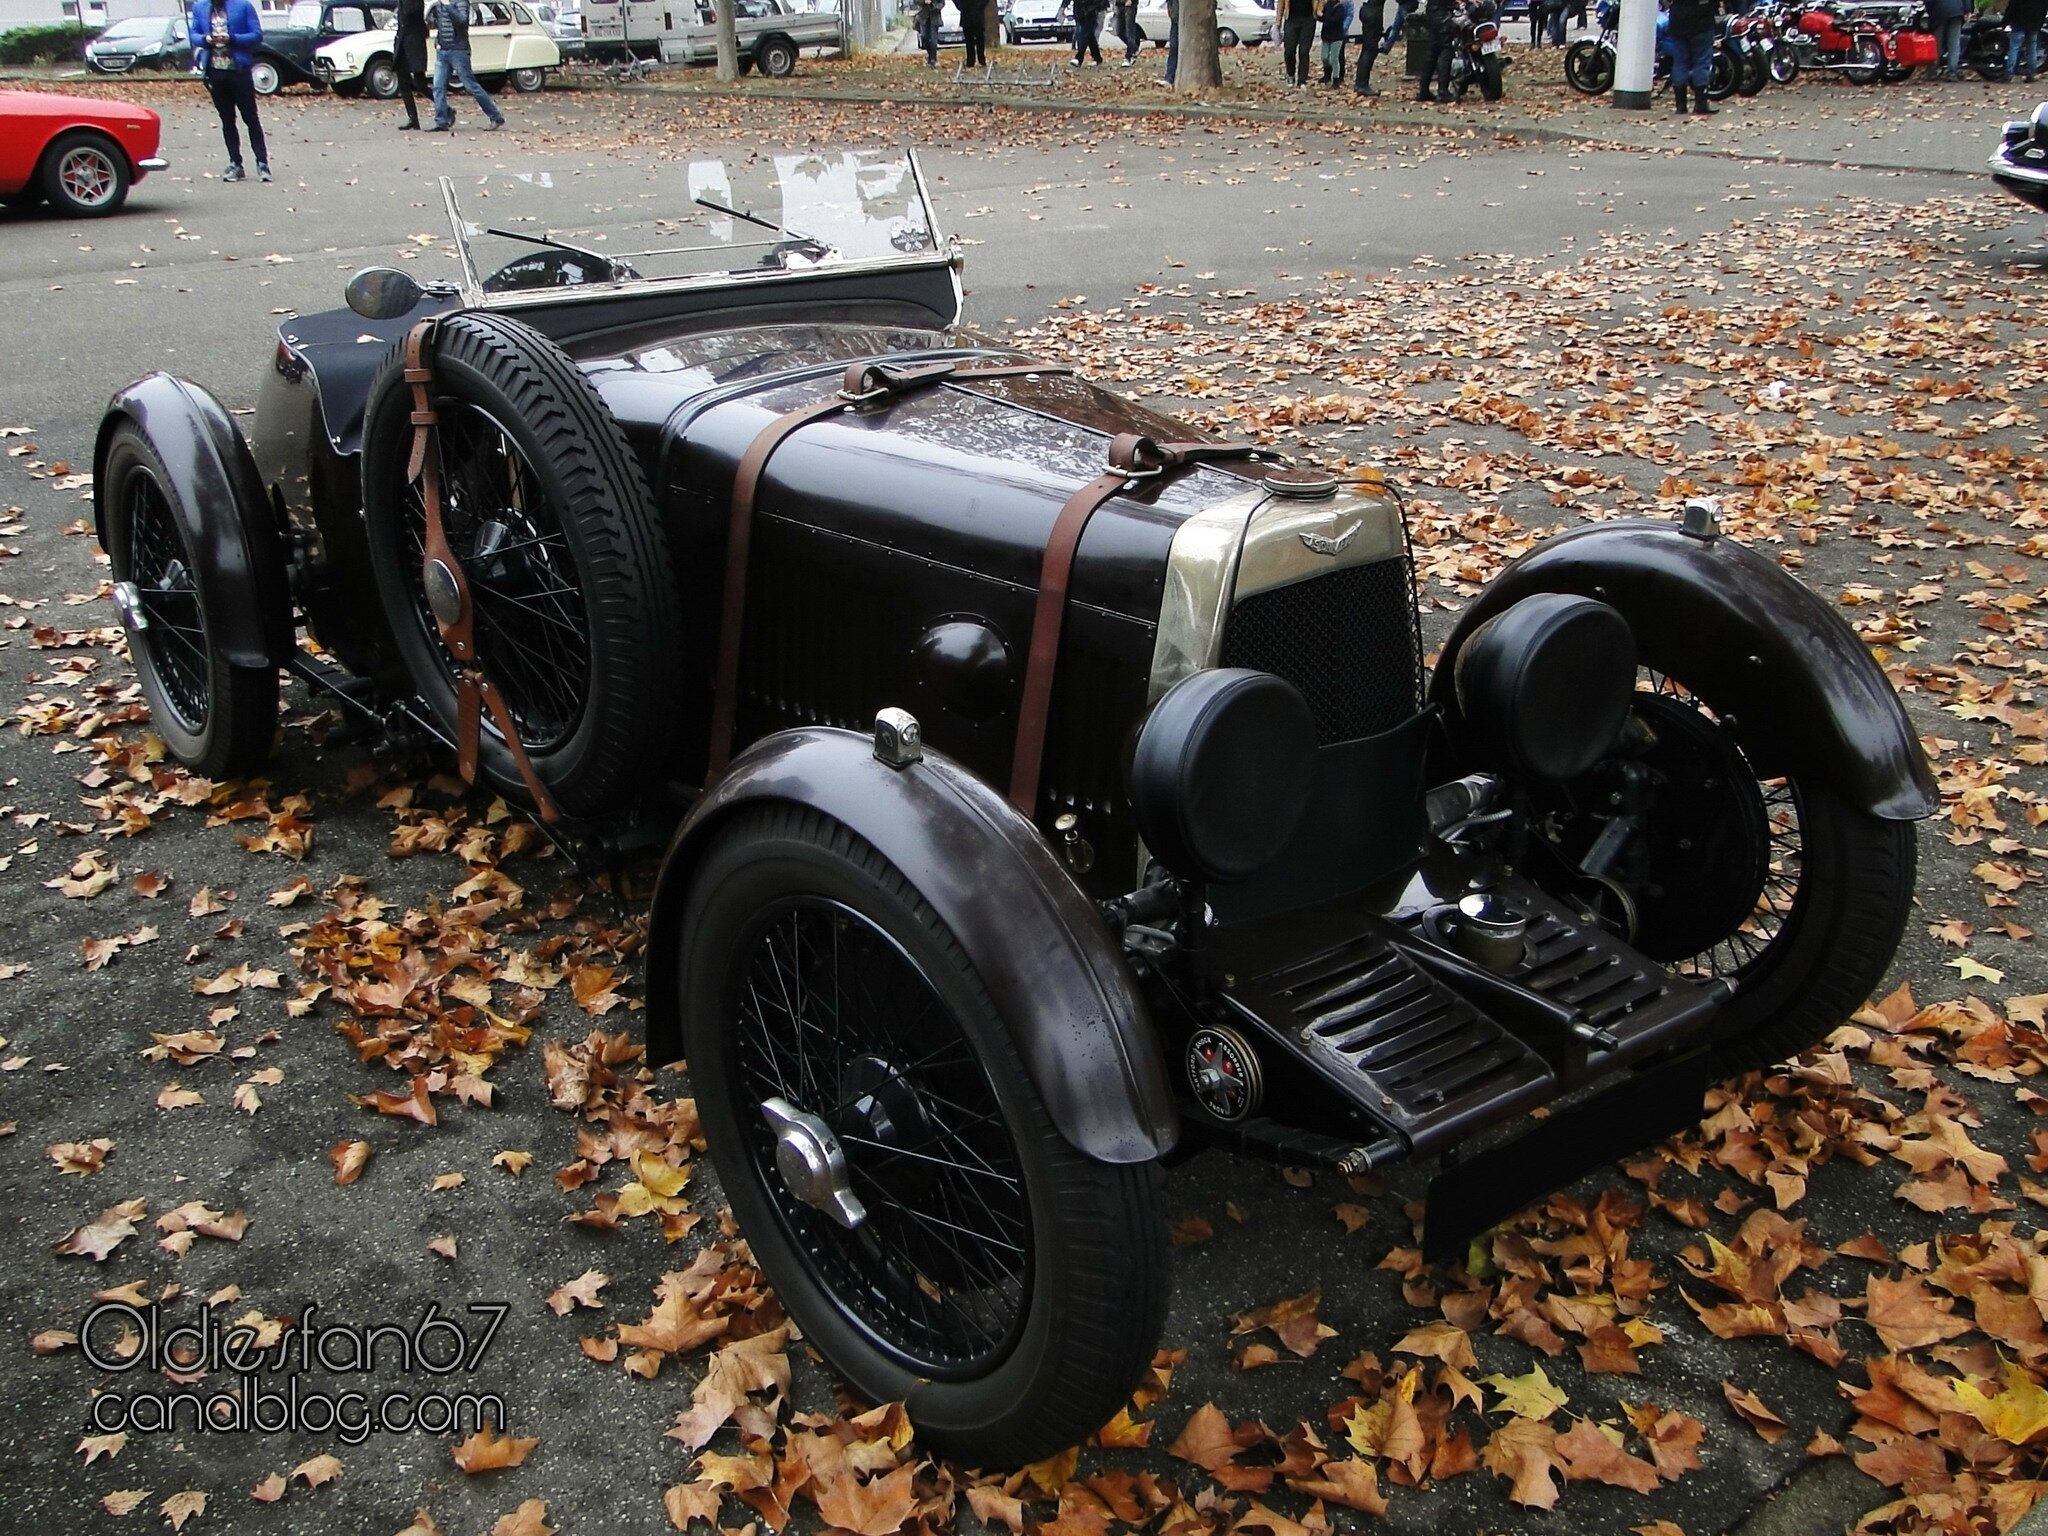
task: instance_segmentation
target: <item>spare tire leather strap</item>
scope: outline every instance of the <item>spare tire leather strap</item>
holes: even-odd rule
[[[473,606],[466,572],[448,542],[442,516],[442,486],[436,415],[430,391],[433,376],[428,356],[434,319],[421,321],[406,337],[403,382],[411,388],[413,440],[406,476],[420,483],[425,518],[422,584],[443,645],[455,663],[456,708],[455,743],[460,774],[465,783],[474,784],[478,778],[482,708],[487,707],[544,822],[558,821],[559,809],[531,762],[502,691],[483,669],[476,654]]]
[[[730,501],[719,645],[706,773],[707,784],[722,773],[730,761],[735,727],[752,525],[758,491],[768,461],[783,442],[805,426],[870,405],[890,403],[940,384],[1071,373],[1070,367],[1052,364],[969,366],[943,360],[893,362],[868,358],[848,365],[838,392],[778,416],[759,431],[738,461]]]

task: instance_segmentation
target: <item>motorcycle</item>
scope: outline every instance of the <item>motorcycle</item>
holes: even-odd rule
[[[1754,11],[1729,18],[1725,25],[1723,45],[1733,61],[1737,92],[1746,98],[1756,96],[1773,77],[1772,66],[1773,56],[1780,50],[1775,21],[1767,11]]]
[[[2037,211],[2048,213],[2048,101],[2037,107],[2029,120],[2009,121],[2004,125],[2001,145],[1989,162],[1993,182]]]
[[[1916,66],[1933,63],[1939,52],[1932,34],[1914,27],[1890,28],[1864,9],[1824,0],[1797,13],[1785,38],[1798,69],[1838,70],[1855,84],[1895,83],[1908,77]]]
[[[1997,83],[2009,79],[2008,56],[2008,30],[2003,15],[1974,14],[1965,21],[1962,44],[1962,57],[1964,66],[1986,81]]]
[[[1602,95],[1615,84],[1618,0],[1603,0],[1597,11],[1600,29],[1595,39],[1582,39],[1567,50],[1564,66],[1567,83],[1585,95]],[[1719,101],[1736,92],[1739,84],[1738,67],[1724,37],[1717,35],[1707,93],[1709,99]],[[1671,78],[1671,56],[1664,45],[1665,25],[1660,16],[1653,74],[1653,90],[1662,88]]]
[[[1504,94],[1504,71],[1506,60],[1497,15],[1491,5],[1480,5],[1461,9],[1458,13],[1452,58],[1451,88],[1460,99],[1476,80],[1484,100],[1500,101]]]

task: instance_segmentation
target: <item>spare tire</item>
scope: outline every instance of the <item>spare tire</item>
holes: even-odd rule
[[[503,693],[535,772],[564,812],[585,818],[617,813],[662,772],[678,714],[665,695],[679,647],[679,621],[664,533],[640,465],[594,387],[558,347],[527,325],[499,315],[465,311],[439,320],[430,353],[443,487],[442,524],[472,593],[477,662]],[[373,386],[366,414],[363,457],[364,512],[377,586],[418,695],[452,740],[457,712],[456,667],[441,639],[423,585],[425,514],[420,483],[408,477],[412,400],[396,352]],[[512,752],[485,710],[479,745],[480,767],[498,788],[522,801],[528,798]]]

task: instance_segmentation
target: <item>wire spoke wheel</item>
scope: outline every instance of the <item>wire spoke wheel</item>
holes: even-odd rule
[[[1018,1152],[982,1064],[936,990],[901,946],[869,920],[838,902],[798,896],[763,912],[739,950],[732,996],[734,1062],[742,1096],[760,1104],[777,1099],[821,1120],[842,1150],[845,1184],[865,1214],[853,1227],[804,1199],[779,1170],[776,1128],[766,1115],[756,1115],[751,1145],[756,1172],[818,1285],[907,1369],[938,1378],[976,1373],[1009,1350],[1031,1295],[1032,1224]]]
[[[444,532],[469,582],[479,657],[506,698],[523,743],[532,752],[550,751],[575,733],[590,692],[592,659],[588,620],[580,578],[556,509],[514,438],[490,413],[470,402],[444,397],[436,402]],[[441,643],[423,583],[426,514],[422,487],[415,481],[407,490],[405,533],[416,620],[431,638],[451,679],[458,668]]]
[[[206,626],[185,536],[159,482],[138,466],[121,489],[129,522],[128,580],[134,583],[140,610],[147,623],[134,636],[181,725],[195,735],[205,730],[209,709],[209,648]]]

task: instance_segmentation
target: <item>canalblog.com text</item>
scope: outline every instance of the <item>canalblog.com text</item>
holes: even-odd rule
[[[131,1378],[97,1391],[88,1410],[89,1433],[327,1433],[352,1446],[386,1433],[471,1433],[485,1426],[502,1433],[507,1421],[503,1400],[494,1393],[455,1389],[448,1377],[472,1375],[481,1364],[510,1305],[473,1302],[466,1318],[444,1316],[433,1302],[411,1324],[324,1323],[311,1303],[294,1320],[223,1321],[205,1304],[195,1320],[172,1325],[157,1306],[104,1301],[86,1314],[78,1331],[82,1355],[97,1370]],[[373,1376],[409,1377],[416,1385],[366,1388],[318,1379]]]

